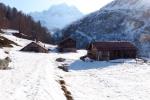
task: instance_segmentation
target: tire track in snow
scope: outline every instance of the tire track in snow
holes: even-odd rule
[[[40,60],[38,59],[40,58],[34,58],[34,62],[33,60],[32,63],[29,64],[32,64],[32,67],[30,67],[30,71],[28,72],[24,72],[24,77],[21,81],[20,79],[20,84],[18,84],[19,86],[14,89],[13,97],[17,98],[15,99],[17,100],[21,97],[17,94],[19,94],[23,95],[24,98],[28,98],[28,100],[34,100],[34,98],[33,98],[37,92],[38,91],[38,87],[40,84],[40,80],[38,75],[39,67],[41,67],[36,65],[38,65]],[[17,73],[15,72],[13,73],[12,74],[12,75]]]
[[[20,57],[20,53],[18,54],[15,53],[11,56],[14,56],[13,67],[12,65],[13,69],[8,71],[8,75],[5,76],[7,77],[3,77],[4,80],[2,84],[5,83],[9,83],[4,85],[3,84],[3,88],[1,90],[4,95],[3,97],[6,98],[4,99],[1,100],[5,100],[7,98],[9,100],[43,100],[47,99],[52,100],[57,100],[61,94],[63,96],[63,93],[59,92],[61,89],[59,91],[59,87],[57,87],[57,82],[55,82],[53,70],[54,70],[54,67],[52,62],[50,62],[50,58],[49,55],[44,55],[38,54],[40,55],[30,54],[22,54],[22,52]],[[54,93],[54,91],[55,90],[59,93]],[[56,95],[59,95],[57,98]],[[1,86],[2,88],[2,85],[0,85]],[[64,100],[63,98],[61,99]],[[1,82],[1,78],[0,80]],[[1,97],[1,93],[0,95]]]

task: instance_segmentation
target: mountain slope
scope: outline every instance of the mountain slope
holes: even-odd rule
[[[55,5],[51,7],[51,8],[46,11],[40,12],[31,13],[31,15],[37,22],[38,20],[41,21],[42,25],[46,26],[48,29],[52,30],[58,28],[60,29],[64,27],[72,22],[78,20],[76,19],[80,19],[83,15],[77,8],[73,6],[69,6],[66,4],[58,4],[60,5]]]
[[[0,35],[0,48],[5,47],[13,47],[13,45],[20,46],[18,44]]]
[[[142,56],[149,56],[150,58],[150,2],[146,0],[116,0],[114,1],[98,11],[93,13],[82,19],[72,24],[66,28],[62,31],[65,37],[71,34],[72,34],[73,37],[77,38],[78,42],[78,47],[80,48],[84,48],[86,43],[87,45],[91,40],[108,41],[122,41],[120,40],[130,41],[136,45],[139,51],[139,55]],[[92,40],[87,39],[87,37],[84,37],[79,34],[79,32],[83,34],[85,34],[92,38],[90,39]],[[81,43],[80,41],[82,38],[83,42]]]

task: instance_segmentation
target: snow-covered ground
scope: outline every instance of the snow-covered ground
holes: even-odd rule
[[[64,74],[64,77],[72,93],[75,100],[149,100],[150,98],[150,84],[149,86],[150,81],[149,76],[150,78],[150,65],[146,64],[137,64],[136,62],[124,63],[120,63],[100,62],[91,62],[90,65],[94,65],[88,69],[84,70],[85,69],[80,70],[76,69],[71,71],[71,72]],[[74,67],[79,67],[77,66],[83,67],[87,66],[89,67],[90,66],[83,63],[73,66]],[[95,66],[94,68],[92,67]]]
[[[6,37],[18,43],[20,46],[9,49],[10,54],[5,54],[4,51],[9,48],[0,49],[0,58],[2,59],[8,56],[12,59],[12,61],[9,66],[11,68],[8,70],[0,70],[0,100],[66,100],[66,99],[60,85],[57,81],[61,79],[65,80],[67,89],[70,91],[74,99],[75,100],[150,100],[150,84],[149,86],[150,80],[150,64],[148,63],[137,62],[134,60],[129,59],[127,60],[117,60],[106,62],[105,61],[101,62],[84,62],[78,59],[82,56],[86,54],[86,51],[80,50],[76,53],[67,53],[61,54],[53,52],[48,53],[48,54],[20,52],[19,50],[24,46],[31,42],[30,40],[20,39],[10,35],[3,35]],[[60,58],[60,57],[66,59],[65,63],[70,65],[70,72],[64,72],[56,67],[63,63],[55,62],[56,58]],[[46,47],[55,48],[55,46],[48,45]]]
[[[8,35],[12,35],[12,33],[19,33],[19,31],[18,30],[10,29],[1,29],[1,31]]]
[[[1,100],[48,100],[65,100],[65,98],[58,83],[56,82],[55,77],[56,77],[54,73],[54,66],[52,62],[51,61],[52,57],[51,59],[50,55],[44,54],[38,54],[28,53],[23,53],[12,51],[10,55],[13,62],[10,65],[11,70],[1,70],[0,73],[0,96]]]

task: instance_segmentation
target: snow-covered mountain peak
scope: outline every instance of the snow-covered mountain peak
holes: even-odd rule
[[[104,8],[107,9],[111,8],[112,10],[112,8],[115,9],[130,9],[134,10],[132,9],[137,10],[142,10],[149,9],[150,7],[150,1],[148,0],[114,0],[113,2],[107,5],[108,6]]]
[[[83,18],[83,15],[76,7],[67,5],[68,4],[63,3],[62,4],[56,5],[51,6],[49,9],[42,12],[39,12],[31,13],[31,16],[37,21],[41,21],[42,25],[47,27],[50,30],[57,29],[55,28],[61,29],[67,25],[70,24],[75,21],[81,18],[82,16]]]

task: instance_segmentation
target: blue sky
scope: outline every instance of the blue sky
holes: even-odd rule
[[[87,13],[89,13],[95,11],[99,9],[108,3],[112,1],[113,0],[0,0],[0,2],[2,2],[12,7],[16,7],[17,9],[21,10],[26,13],[37,11],[41,11],[46,10],[49,8],[50,8],[51,5],[57,5],[55,4],[65,3],[69,5],[73,5],[77,7],[80,11],[86,14]]]

